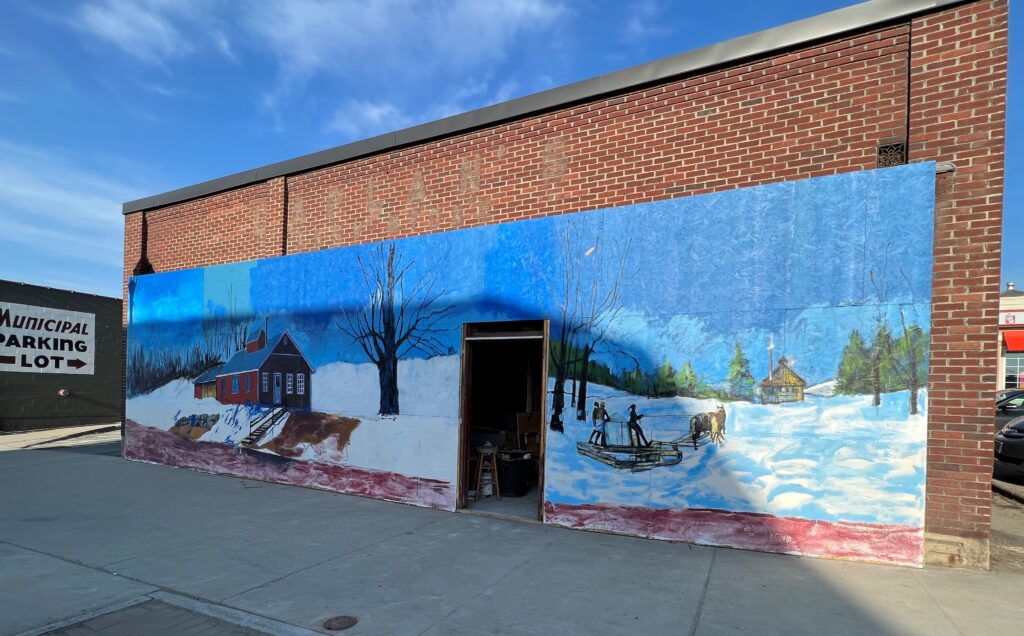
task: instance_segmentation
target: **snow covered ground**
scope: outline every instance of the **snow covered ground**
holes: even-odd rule
[[[839,381],[834,379],[806,388],[805,390],[805,394],[822,396],[825,397],[830,397],[834,396]]]
[[[339,414],[359,419],[361,423],[353,433],[344,458],[329,453],[330,460],[356,466],[451,482],[455,482],[458,462],[458,427],[460,360],[458,355],[431,358],[402,360],[398,363],[400,416],[378,417],[380,391],[376,366],[369,364],[332,363],[317,369],[313,377],[313,410]],[[312,447],[303,458],[314,459],[322,456]]]
[[[376,367],[370,364],[333,363],[317,368],[311,379],[312,410],[355,418],[360,421],[345,449],[338,449],[334,438],[306,447],[300,459],[354,466],[452,482],[456,480],[460,365],[458,355],[423,359],[402,360],[399,364],[400,416],[378,417],[380,391]],[[221,419],[198,441],[236,444],[249,434],[249,422],[267,410],[262,407],[220,404],[215,398],[195,399],[192,382],[186,380],[176,380],[150,393],[128,399],[127,417],[143,425],[169,430],[179,418],[195,414],[219,414]],[[284,428],[284,420],[261,438],[260,444],[266,444]]]
[[[265,407],[223,404],[212,398],[195,399],[194,388],[191,380],[177,379],[149,393],[127,399],[126,407],[126,417],[143,425],[168,430],[173,427],[179,418],[202,414],[220,416],[216,424],[206,433],[200,437],[198,441],[209,441],[236,444],[249,434],[249,422],[265,412]]]
[[[458,417],[459,401],[460,359],[458,355],[452,355],[423,359],[400,360],[398,371],[399,396],[402,416]],[[355,364],[336,362],[317,368],[313,376],[312,410],[343,414],[356,417],[377,417],[380,395],[377,368],[372,364]]]
[[[908,392],[884,394],[881,407],[872,407],[871,396],[808,396],[805,402],[764,406],[742,402],[727,403],[727,443],[684,448],[681,464],[638,473],[615,469],[577,454],[575,442],[590,437],[591,423],[566,420],[564,435],[548,431],[545,484],[547,501],[570,504],[593,503],[670,508],[708,508],[835,521],[855,521],[900,524],[916,527],[923,526],[926,438],[925,391],[920,392],[918,415],[908,416]],[[604,400],[613,419],[625,421],[628,407],[633,402],[645,416],[641,424],[650,439],[669,440],[687,434],[691,414],[713,410],[717,401],[682,398],[646,399],[608,388],[594,386],[588,400]],[[609,442],[617,442],[621,425],[609,423]]]
[[[549,502],[571,504],[591,503],[669,508],[708,508],[835,521],[858,521],[923,526],[926,429],[924,390],[919,396],[919,415],[908,416],[907,392],[884,394],[881,407],[872,407],[870,396],[833,396],[808,394],[804,402],[779,405],[727,403],[727,440],[723,446],[708,444],[697,450],[685,447],[681,464],[638,473],[614,469],[576,453],[575,442],[590,437],[591,423],[567,419],[565,435],[547,431],[546,496]],[[312,379],[313,410],[359,419],[348,446],[339,450],[335,437],[305,448],[301,459],[454,482],[457,468],[459,357],[448,356],[424,360],[403,360],[399,366],[401,416],[378,417],[379,391],[376,368],[370,364],[331,363],[317,369]],[[236,443],[249,432],[249,421],[263,411],[258,407],[224,405],[211,398],[194,399],[191,381],[177,380],[153,392],[127,401],[127,417],[141,424],[168,430],[184,415],[219,414],[221,419],[199,441]],[[685,436],[693,413],[712,410],[718,402],[683,398],[648,399],[592,384],[588,401],[603,400],[614,420],[625,421],[629,404],[637,403],[647,437],[666,441]],[[609,442],[621,442],[620,423],[609,424]],[[284,427],[279,424],[260,441],[265,444]]]

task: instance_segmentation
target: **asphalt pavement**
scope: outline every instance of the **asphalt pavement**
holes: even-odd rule
[[[148,634],[322,634],[324,621],[341,615],[359,621],[345,634],[830,634],[1021,634],[1021,610],[1011,591],[1024,589],[1024,574],[1000,569],[990,572],[934,568],[917,569],[823,560],[672,543],[555,528],[470,514],[441,512],[345,495],[126,461],[116,455],[117,440],[74,444],[0,451],[0,622],[0,634],[135,634],[144,625]]]

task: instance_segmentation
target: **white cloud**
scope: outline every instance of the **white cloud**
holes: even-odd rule
[[[226,57],[233,61],[237,61],[237,57],[224,31],[216,28],[211,34],[211,36],[214,46]]]
[[[664,23],[658,3],[650,0],[633,4],[624,25],[623,40],[635,42],[667,35],[671,33],[672,29]]]
[[[4,218],[5,232],[13,241],[25,244],[38,250],[82,261],[120,268],[122,264],[122,250],[119,242],[115,245],[108,237],[115,236],[120,240],[124,229],[119,226],[116,232],[111,231],[99,236],[83,235],[77,232],[72,235],[61,227],[61,223],[38,223],[36,219],[28,217],[28,223],[9,218]],[[73,253],[67,254],[68,247],[74,247]]]
[[[471,78],[449,96],[419,108],[415,113],[408,112],[392,102],[385,100],[346,100],[334,111],[324,128],[325,132],[339,134],[346,140],[364,139],[376,135],[395,131],[422,123],[455,115],[473,109],[505,101],[518,95],[520,88],[518,82],[510,79],[495,86],[489,77],[479,81]]]
[[[71,23],[78,29],[120,48],[124,53],[148,63],[160,64],[211,48],[234,60],[236,39],[251,49],[270,52],[284,75],[306,78],[321,71],[344,73],[381,69],[404,70],[414,64],[418,73],[425,68],[468,69],[505,56],[511,43],[524,32],[545,30],[568,12],[557,0],[506,0],[502,2],[459,0],[439,4],[422,0],[291,0],[284,2],[248,0],[232,3],[219,0],[89,0],[80,6]]]
[[[273,112],[279,102],[314,76],[372,77],[374,81],[416,84],[440,73],[452,74],[484,68],[506,57],[514,42],[527,32],[538,32],[549,28],[567,12],[555,0],[514,0],[503,2],[480,2],[476,0],[457,0],[446,3],[417,2],[410,0],[383,0],[371,3],[349,0],[292,0],[288,2],[250,2],[244,12],[243,25],[250,42],[268,50],[274,57],[278,70],[277,84],[264,98],[265,105]],[[441,107],[435,107],[432,114],[448,115]]]
[[[215,12],[222,4],[214,0],[96,0],[82,5],[72,23],[75,27],[97,38],[120,48],[124,53],[145,63],[160,66],[178,58],[183,58],[210,47],[234,60],[234,54],[224,32],[215,26],[220,22]]]
[[[503,102],[518,96],[520,89],[519,83],[514,80],[509,80],[502,83],[497,89],[490,102],[492,104]]]
[[[154,82],[147,81],[139,83],[141,87],[147,90],[163,97],[173,97],[178,95],[181,91],[178,89]]]
[[[57,277],[74,288],[116,295],[120,294],[120,277],[123,247],[123,218],[120,213],[122,203],[145,194],[132,186],[103,176],[100,169],[83,168],[83,158],[70,156],[49,149],[45,150],[0,139],[0,225],[4,228],[0,250],[3,254],[5,276],[19,280],[56,284]]]
[[[132,3],[107,0],[101,3],[86,4],[81,7],[78,16],[80,28],[121,48],[124,52],[145,62],[160,63],[170,58],[182,56],[190,52],[191,42],[175,26],[172,19],[165,11],[168,7],[162,3]]]
[[[326,132],[359,138],[507,100],[524,92],[519,82],[492,78],[493,66],[506,59],[527,35],[550,31],[571,13],[557,0],[507,0],[500,2],[461,0],[438,3],[425,0],[290,0],[286,2],[202,0],[86,0],[69,23],[90,37],[113,46],[132,59],[170,71],[174,63],[206,53],[217,54],[237,64],[243,51],[270,63],[275,70],[258,100],[271,120],[271,131],[284,132],[291,100],[305,94],[308,83],[315,79],[357,85],[381,85],[389,87],[384,95],[353,94],[344,99],[323,125]],[[453,76],[461,79],[461,89],[411,107],[395,96],[423,91],[424,86],[451,85]],[[161,95],[171,96],[171,90],[155,84],[146,88]]]
[[[465,68],[503,57],[512,41],[522,32],[547,28],[564,13],[562,6],[550,0],[514,0],[502,2],[480,2],[476,0],[458,0],[446,3],[413,2],[409,0],[353,1],[292,0],[288,2],[251,2],[244,13],[244,26],[255,41],[262,42],[276,55],[283,72],[300,74],[327,71],[347,74],[363,71],[375,72],[385,69],[404,72],[413,64],[417,72],[433,68]]]
[[[326,127],[327,132],[339,133],[349,139],[365,138],[407,127],[414,124],[414,120],[394,105],[385,101],[371,101],[349,100],[342,105],[334,114]]]
[[[0,140],[0,199],[6,207],[11,206],[21,211],[84,224],[110,221],[107,208],[118,209],[127,188],[96,173],[77,168],[72,160],[51,152]]]

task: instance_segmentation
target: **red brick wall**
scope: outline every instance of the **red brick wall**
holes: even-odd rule
[[[929,436],[927,470],[926,530],[933,532],[972,538],[987,538],[990,524],[994,428],[993,405],[998,353],[998,298],[1000,282],[1005,103],[1007,58],[1007,3],[999,0],[968,4],[914,20],[911,26],[910,160],[953,161],[957,171],[940,176],[937,186],[929,405]]]
[[[282,254],[285,177],[275,179],[204,198],[145,212],[147,236],[146,256],[157,272],[250,260]],[[143,212],[125,216],[124,298],[128,298],[127,280],[142,255]],[[125,317],[128,310],[126,302]]]
[[[907,26],[900,25],[557,112],[383,155],[315,171],[289,179],[288,252],[293,253],[409,235],[660,199],[784,180],[875,167],[876,143],[903,138],[906,124]]]
[[[906,124],[907,25],[881,29],[554,113],[290,177],[287,183],[287,253],[292,253],[511,220],[606,207],[874,167],[876,144],[903,138]],[[148,212],[148,258],[158,272],[282,254],[285,180],[281,178]],[[126,274],[138,259],[139,214],[129,215],[126,235]]]
[[[568,212],[637,203],[793,179],[875,168],[877,145],[904,140],[910,126],[910,160],[954,161],[959,169],[940,178],[937,211],[928,469],[927,527],[930,531],[975,538],[987,537],[990,509],[989,478],[992,453],[991,397],[996,357],[996,313],[999,278],[1007,7],[1002,0],[985,0],[735,65],[647,89],[384,154],[271,181],[148,212],[148,258],[157,272],[203,266]],[[125,276],[140,256],[141,213],[126,216]]]

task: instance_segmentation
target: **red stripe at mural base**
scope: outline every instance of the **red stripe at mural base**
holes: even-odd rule
[[[923,563],[923,528],[884,524],[819,521],[762,514],[699,509],[661,509],[593,504],[572,505],[545,503],[545,522],[566,527],[691,543],[799,555],[921,567]]]
[[[545,503],[545,522],[565,527],[676,541],[818,557],[917,566],[923,564],[923,529],[883,524],[817,521],[760,514],[696,509],[661,509],[593,504],[571,505]],[[163,430],[144,426],[128,419],[126,423],[125,458],[226,475],[315,488],[444,510],[455,510],[455,489],[452,483],[348,466],[309,461],[271,460],[265,457],[237,453],[233,445],[193,441]]]
[[[235,453],[237,448],[228,444],[193,441],[163,430],[141,425],[127,419],[124,446],[125,458],[214,473],[285,484],[303,486],[444,510],[455,510],[455,489],[452,483],[437,480],[407,476],[395,473],[328,463]]]

